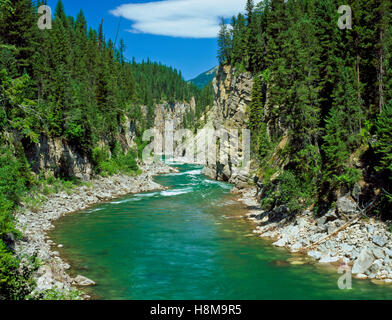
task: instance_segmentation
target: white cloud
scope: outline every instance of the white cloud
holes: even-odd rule
[[[133,21],[131,32],[178,37],[195,38],[215,38],[219,30],[219,17],[229,18],[243,11],[245,6],[246,0],[163,0],[161,1],[144,3],[124,4],[109,12],[115,16],[122,17]]]

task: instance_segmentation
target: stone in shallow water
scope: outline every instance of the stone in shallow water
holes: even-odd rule
[[[308,256],[309,256],[317,260],[321,259],[322,254],[318,251],[313,250],[308,252]]]
[[[301,242],[296,242],[291,248],[292,251],[296,251],[302,248],[303,246]]]
[[[337,257],[332,257],[329,255],[328,255],[321,257],[321,258],[319,262],[322,263],[333,263],[339,261],[339,258]]]
[[[79,275],[78,276],[74,278],[73,282],[75,285],[84,286],[92,286],[96,284],[93,280],[89,279],[86,277]]]
[[[286,267],[290,265],[290,262],[288,261],[281,260],[277,260],[273,262],[274,265],[280,267]]]
[[[285,240],[287,239],[283,238],[279,240],[272,244],[275,246],[279,247],[283,247],[285,246],[287,241]]]
[[[372,279],[371,282],[377,285],[381,285],[385,284],[385,281],[384,280]]]

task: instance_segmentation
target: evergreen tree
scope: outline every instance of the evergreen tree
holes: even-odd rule
[[[14,0],[11,2],[4,2],[2,5],[2,18],[0,21],[0,42],[15,46],[18,51],[17,57],[18,65],[18,70],[20,73],[25,72],[31,72],[31,59],[33,55],[36,44],[36,32],[37,32],[35,12],[30,0]]]
[[[223,17],[221,19],[220,27],[220,31],[218,37],[218,58],[220,63],[223,64],[228,64],[232,61],[230,61],[231,55],[231,40],[230,33]]]
[[[349,163],[350,155],[360,146],[361,140],[360,132],[363,116],[360,105],[358,105],[357,94],[355,87],[355,71],[347,67],[342,70],[342,78],[337,87],[334,97],[334,104],[326,121],[326,128],[324,137],[323,151],[325,155],[325,168],[324,179],[333,187],[352,185],[359,177],[358,171],[352,168]]]
[[[392,183],[392,101],[390,103],[386,105],[381,114],[380,114],[376,123],[376,130],[378,139],[375,145],[375,152],[379,155],[381,166],[378,168],[387,172],[391,185]]]
[[[376,125],[377,141],[374,146],[374,150],[380,162],[376,168],[380,173],[380,179],[383,180],[379,184],[382,188],[380,205],[378,211],[387,216],[392,212],[392,138],[392,103],[390,102],[383,107],[382,111],[377,120]]]

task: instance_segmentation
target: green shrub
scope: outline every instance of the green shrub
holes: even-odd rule
[[[340,185],[344,185],[345,186],[349,189],[351,189],[355,184],[357,182],[361,179],[362,175],[362,174],[361,170],[355,168],[349,167],[347,167],[344,173],[338,176],[334,174],[334,178],[338,181]]]
[[[25,181],[21,175],[20,170],[22,166],[12,155],[9,149],[5,147],[1,147],[0,152],[0,195],[2,195],[8,200],[13,202],[14,204],[17,203],[24,190],[26,190],[25,185]]]
[[[27,295],[31,292],[35,284],[31,277],[37,266],[31,259],[28,263],[21,265],[21,261],[15,257],[12,254],[0,239],[0,300],[17,300],[26,299]]]
[[[0,238],[5,235],[5,234],[15,232],[13,223],[12,214],[13,203],[9,200],[6,199],[3,194],[0,194]]]
[[[82,292],[78,290],[74,289],[70,291],[67,291],[61,290],[57,288],[53,288],[44,291],[40,293],[39,297],[35,297],[35,299],[44,300],[82,300],[81,296]]]
[[[105,148],[97,147],[92,150],[92,159],[93,163],[97,168],[101,163],[109,161],[110,157],[110,156],[108,148]]]
[[[265,191],[265,195],[261,202],[262,207],[266,210],[272,210],[275,206],[285,205],[289,208],[290,212],[294,214],[298,213],[306,208],[310,204],[311,194],[312,190],[307,185],[302,183],[296,176],[292,171],[286,171],[275,180],[270,182],[266,185]]]
[[[138,172],[137,157],[137,153],[134,149],[125,154],[119,147],[115,147],[112,154],[112,157],[108,156],[110,155],[108,148],[103,149],[98,147],[93,150],[93,160],[95,167],[95,172],[103,176],[109,176],[118,173],[134,174]]]
[[[136,159],[137,155],[135,151],[130,151],[126,154],[123,154],[117,157],[117,163],[121,171],[127,172],[131,172],[139,170],[138,169],[138,167]]]

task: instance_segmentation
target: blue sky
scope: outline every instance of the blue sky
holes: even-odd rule
[[[180,70],[187,81],[217,65],[217,42],[216,37],[220,15],[228,18],[242,10],[246,0],[104,0],[62,0],[67,14],[74,16],[82,9],[90,26],[97,30],[102,19],[104,19],[103,29],[106,39],[115,39],[119,21],[121,22],[118,39],[124,39],[127,47],[125,56],[130,59],[134,56],[138,62],[148,58],[154,61],[159,61],[167,65],[172,66]],[[48,0],[48,5],[52,8],[53,14],[58,0]]]

